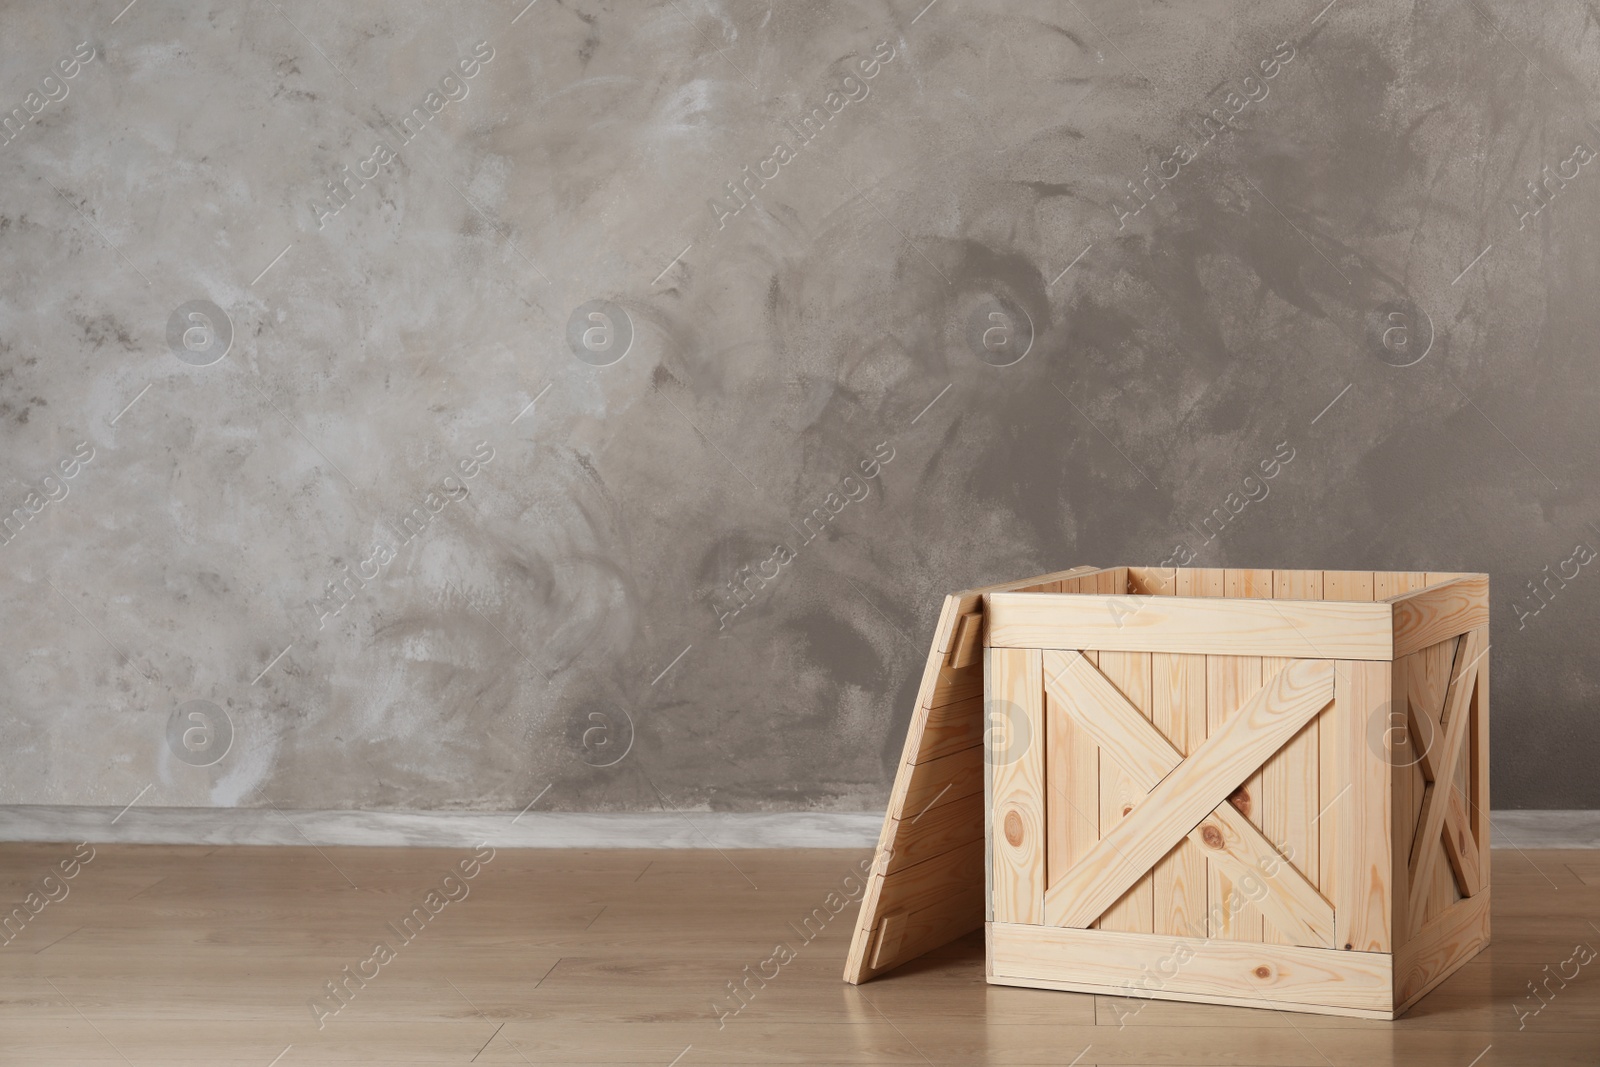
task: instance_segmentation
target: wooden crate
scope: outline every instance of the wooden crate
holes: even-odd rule
[[[1391,1019],[1404,1011],[1488,943],[1488,582],[1483,574],[1117,567],[1068,571],[949,597],[941,617],[846,969],[846,980],[860,982],[986,923],[988,980],[993,983]]]

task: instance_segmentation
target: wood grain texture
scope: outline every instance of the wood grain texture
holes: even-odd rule
[[[1333,935],[1332,907],[1298,869],[1280,858],[1278,848],[1229,802],[1222,802],[1186,836],[1201,862],[1193,872],[1200,876],[1207,862],[1214,864],[1230,890],[1216,900],[1223,910],[1236,914],[1248,907],[1276,925],[1289,943],[1330,947]],[[1141,797],[1178,766],[1183,757],[1152,724],[1143,719],[1129,697],[1079,655],[1072,653],[1044,652],[1044,668],[1047,692],[1058,698],[1057,706],[1100,744],[1101,756],[1119,761]],[[1205,910],[1204,896],[1188,908],[1197,915]],[[1185,931],[1203,937],[1208,930],[1203,924]],[[1097,928],[1108,929],[1103,915]],[[1225,917],[1232,926],[1233,915]]]
[[[1095,573],[1098,568],[1083,566],[1017,581],[966,590],[944,598],[935,626],[879,840],[874,870],[858,911],[845,967],[845,981],[857,983],[971,931],[985,918],[988,870],[982,818],[977,822],[978,849],[975,861],[969,855],[972,846],[964,846],[892,875],[883,875],[895,854],[903,823],[915,824],[917,813],[943,796],[945,801],[956,800],[982,772],[982,703],[984,676],[981,661],[956,670],[947,664],[960,619],[981,610],[984,593],[1025,587],[1052,588],[1076,575]],[[910,906],[906,900],[940,868],[954,882],[937,905]],[[882,954],[877,928],[883,916],[901,912],[907,915],[895,951]],[[968,911],[956,905],[966,900]]]
[[[1462,901],[1426,925],[1409,939],[1395,954],[1395,1001],[1400,1011],[1404,1011],[1490,943],[1490,891],[1486,889],[1472,899]]]
[[[1392,597],[1395,659],[1488,624],[1489,583],[1487,574],[1473,574]]]
[[[1152,655],[1152,722],[1181,757],[1197,750],[1206,737],[1205,702],[1205,656],[1156,653]],[[1157,933],[1200,935],[1206,934],[1207,867],[1202,848],[1187,837],[1156,864],[1153,882],[1154,927]]]
[[[1443,851],[1440,835],[1444,827],[1449,795],[1453,788],[1457,764],[1471,729],[1470,699],[1477,680],[1476,665],[1481,647],[1481,630],[1472,630],[1459,642],[1443,709],[1443,735],[1435,764],[1439,772],[1438,778],[1428,786],[1424,796],[1412,848],[1407,860],[1410,882],[1407,916],[1411,932],[1421,928],[1436,865]]]
[[[1286,858],[1314,887],[1320,884],[1321,861],[1318,822],[1320,807],[1320,736],[1323,722],[1331,717],[1325,712],[1316,718],[1265,764],[1261,778],[1261,829]],[[1274,570],[1272,594],[1275,599],[1322,600],[1323,572],[1303,570]],[[1270,943],[1332,945],[1331,924],[1325,935],[1312,942],[1290,935],[1266,913],[1262,938]],[[1275,657],[1262,659],[1263,676],[1270,676],[1288,665],[1286,660]]]
[[[1070,985],[1074,982],[1141,995],[1157,992],[1225,996],[1256,1007],[1318,1009],[1359,1009],[1371,1012],[1388,1012],[1392,1006],[1393,962],[1389,955],[1234,942],[1177,939],[1166,936],[993,923],[987,930],[993,969],[992,982],[1003,983],[1009,977],[1042,979]],[[1133,985],[1143,975],[1162,976]]]
[[[1046,893],[1045,921],[1056,926],[1087,926],[1161,858],[1213,808],[1224,801],[1233,790],[1333,698],[1333,672],[1326,663],[1301,662],[1280,673],[1218,731],[1207,738],[1198,751],[1158,783],[1135,814],[1106,831],[1091,852]]]
[[[1325,571],[1323,573],[1323,599],[1331,601],[1347,601],[1370,602],[1374,600],[1374,571]]]
[[[1151,597],[1137,612],[1128,613],[1126,598],[1088,595],[999,593],[988,596],[986,640],[991,646],[1232,655],[1266,655],[1296,658],[1389,659],[1392,651],[1392,612],[1387,605],[1344,602],[1245,600],[1231,598]]]
[[[987,659],[987,695],[990,719],[991,783],[988,833],[992,851],[992,911],[997,922],[1038,923],[1043,920],[1043,897],[1045,889],[1044,731],[1043,688],[1040,650],[1027,649],[989,649]]]
[[[1396,889],[1404,859],[1397,865],[1392,844],[1391,805],[1393,773],[1383,743],[1389,735],[1392,664],[1347,660],[1336,664],[1335,701],[1345,790],[1337,804],[1339,862],[1334,887],[1336,942],[1342,949],[1364,952],[1391,952],[1396,899],[1404,907],[1404,896]]]
[[[1147,736],[1155,736],[1155,731],[1148,726],[1151,700],[1150,654],[1146,653],[1102,652],[1099,657],[1099,672],[1123,697],[1124,705],[1139,716]],[[1101,745],[1100,803],[1102,832],[1128,816],[1145,798],[1148,787],[1140,776],[1125,771],[1120,761]],[[1153,920],[1154,894],[1153,873],[1146,873],[1095,922],[1098,928],[1117,931],[1147,933],[1154,932]]]

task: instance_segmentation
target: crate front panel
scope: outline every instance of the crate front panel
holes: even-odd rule
[[[1350,791],[1331,662],[1235,656],[993,648],[989,663],[995,730],[1000,730],[991,806],[995,921],[1325,948],[1338,947],[1333,903],[1340,894],[1334,857]],[[1389,948],[1381,934],[1365,946]],[[1025,736],[1044,742],[1023,750]]]

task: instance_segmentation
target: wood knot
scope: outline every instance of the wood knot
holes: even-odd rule
[[[1256,977],[1263,980],[1271,977],[1272,972],[1268,966],[1264,965],[1259,965],[1253,972]]]
[[[1014,848],[1022,844],[1024,833],[1023,822],[1021,817],[1017,811],[1013,809],[1007,812],[1004,822],[1004,832],[1007,840]]]
[[[1206,846],[1215,849],[1222,849],[1224,842],[1223,835],[1215,826],[1209,824],[1202,826],[1201,835]]]
[[[1230,795],[1229,802],[1242,814],[1249,817],[1251,809],[1251,797],[1246,787],[1241,786]]]
[[[1125,817],[1129,815],[1133,810],[1130,805],[1125,805],[1122,809],[1122,815]]]

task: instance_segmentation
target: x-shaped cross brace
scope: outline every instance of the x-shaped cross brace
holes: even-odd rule
[[[1186,759],[1079,651],[1044,651],[1042,656],[1046,688],[1064,710],[1149,794],[1045,893],[1045,921],[1051,925],[1086,929],[1186,835],[1237,878],[1248,872],[1260,874],[1259,858],[1277,853],[1270,841],[1227,801],[1228,796],[1334,698],[1332,663],[1298,660],[1281,670]],[[1333,907],[1295,867],[1282,862],[1273,876],[1262,879],[1267,894],[1254,904],[1273,925],[1297,944],[1331,946],[1334,938]]]

